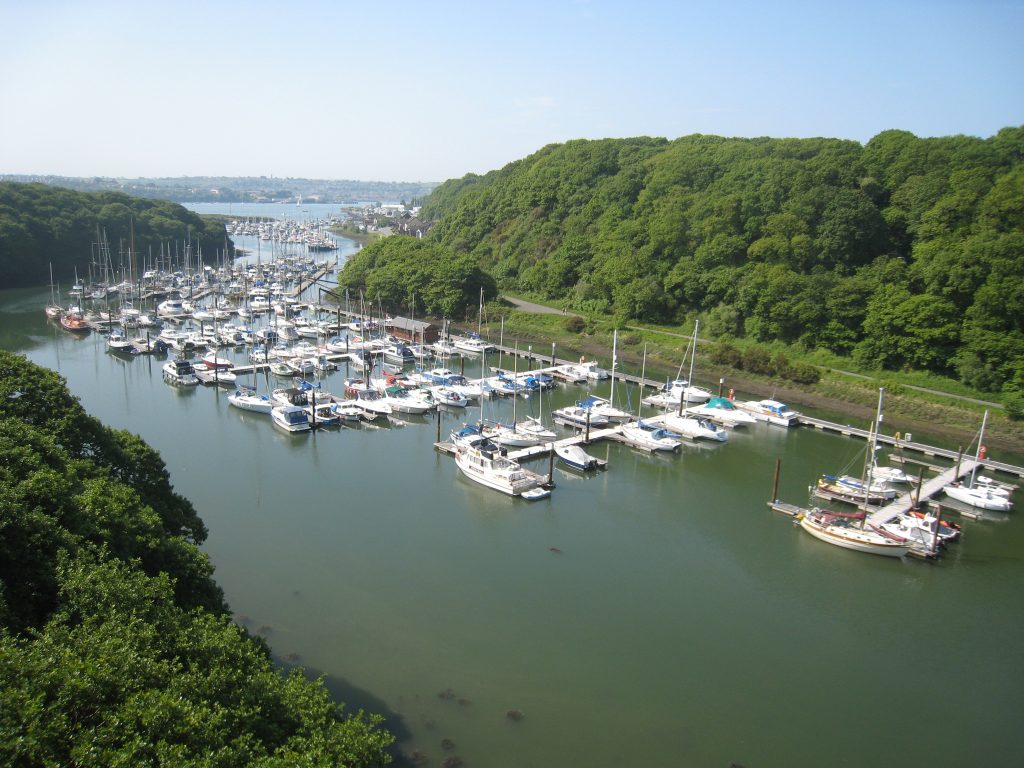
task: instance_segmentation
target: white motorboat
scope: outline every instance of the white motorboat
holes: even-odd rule
[[[227,369],[233,367],[233,361],[227,358],[218,356],[215,350],[211,350],[202,355],[202,362],[209,368],[214,368]]]
[[[135,351],[133,342],[124,331],[118,328],[112,328],[107,336],[106,343],[109,350],[116,352],[122,352],[131,354]]]
[[[536,500],[550,495],[550,491],[543,488],[544,478],[521,467],[518,463],[507,458],[505,451],[482,435],[478,435],[473,439],[456,445],[456,463],[461,472],[468,478],[482,485],[512,496],[517,496],[530,500]]]
[[[816,538],[839,547],[883,556],[902,557],[910,550],[910,542],[905,538],[877,529],[856,524],[850,516],[845,516],[814,508],[804,515],[800,522],[802,528]]]
[[[664,416],[664,425],[669,429],[691,440],[703,439],[724,442],[728,441],[728,434],[726,430],[705,417],[685,413],[681,416],[673,413]]]
[[[371,420],[376,417],[376,414],[369,414],[351,402],[335,402],[331,404],[332,411],[342,422],[356,422],[362,417],[367,420]]]
[[[736,404],[742,409],[753,415],[759,421],[763,421],[783,427],[790,427],[799,423],[800,414],[792,410],[785,404],[772,399],[764,399],[757,401],[747,401]]]
[[[468,406],[469,400],[460,392],[450,387],[439,385],[428,388],[439,405],[444,405],[450,407],[464,408]]]
[[[655,426],[642,421],[637,421],[621,425],[620,430],[622,440],[631,446],[652,452],[657,451],[674,451],[680,449],[681,443],[680,436],[662,427]]]
[[[601,468],[606,465],[604,461],[588,454],[579,445],[563,445],[556,443],[554,446],[554,451],[561,461],[567,465],[577,470],[586,471]]]
[[[706,403],[688,408],[687,413],[708,418],[717,423],[729,428],[734,428],[746,426],[756,423],[756,418],[750,413],[737,407],[732,401],[722,397],[711,397]]]
[[[273,407],[271,414],[274,424],[283,430],[292,433],[309,431],[311,429],[309,415],[303,407],[297,406],[283,405]]]
[[[388,416],[392,414],[393,410],[391,406],[376,390],[370,389],[361,389],[355,392],[354,399],[354,404],[365,412],[374,414],[374,416],[381,415]]]
[[[384,402],[391,407],[393,412],[421,415],[435,408],[435,403],[417,395],[420,390],[410,391],[398,385],[393,385],[385,388],[382,394]]]
[[[475,334],[472,334],[466,337],[459,337],[454,340],[453,345],[456,351],[472,354],[481,354],[494,349],[494,346],[485,341]]]
[[[162,373],[164,380],[168,383],[179,386],[193,386],[199,384],[199,379],[196,377],[192,363],[186,360],[177,359],[166,362],[162,367]]]

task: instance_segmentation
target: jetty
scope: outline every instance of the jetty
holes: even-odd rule
[[[899,496],[894,500],[868,515],[867,522],[874,525],[881,525],[889,522],[917,507],[924,500],[928,500],[942,491],[945,486],[970,474],[981,464],[973,459],[963,461],[957,466],[951,467],[939,475],[923,483],[919,491],[915,488]]]

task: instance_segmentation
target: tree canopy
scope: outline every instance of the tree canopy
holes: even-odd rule
[[[134,233],[136,270],[141,269],[142,259],[162,253],[183,255],[187,247],[195,259],[198,254],[211,261],[226,248],[233,255],[233,244],[226,238],[223,226],[215,221],[207,220],[177,204],[165,201],[140,199],[116,192],[87,193],[39,184],[0,182],[0,271],[6,288],[45,285],[49,279],[49,263],[53,268],[54,280],[68,282],[76,272],[83,278],[98,254],[98,238],[105,236],[113,262],[111,266],[120,282],[122,267],[126,277],[131,266],[128,253]]]
[[[394,312],[405,311],[414,306],[421,313],[447,317],[462,316],[470,306],[474,311],[478,306],[481,288],[486,300],[497,296],[497,288],[493,278],[481,270],[477,259],[469,254],[455,254],[433,242],[410,237],[392,236],[372,243],[350,258],[338,276],[338,294],[342,301],[347,289],[351,298],[361,297],[375,305],[379,298],[383,307]]]
[[[23,766],[201,765],[206,766],[374,766],[389,762],[385,750],[391,739],[374,716],[344,714],[319,683],[308,681],[299,670],[285,675],[273,666],[266,646],[231,621],[208,559],[198,548],[207,533],[190,502],[174,492],[161,457],[134,434],[106,428],[84,411],[57,375],[9,352],[0,352],[0,764]]]
[[[679,322],[698,314],[723,334],[825,348],[877,368],[916,368],[956,377],[977,388],[994,391],[1024,376],[1024,128],[1014,127],[987,139],[959,136],[924,139],[902,131],[884,131],[866,144],[834,139],[731,139],[697,134],[672,141],[647,138],[572,141],[552,146],[483,176],[471,175],[443,183],[424,202],[422,216],[437,220],[428,237],[458,255],[474,256],[504,290],[528,292],[563,302],[564,307],[656,322]]]

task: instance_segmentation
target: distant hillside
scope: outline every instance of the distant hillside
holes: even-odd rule
[[[0,181],[42,183],[82,191],[116,191],[136,197],[155,198],[177,202],[295,202],[300,198],[307,203],[404,202],[412,203],[421,200],[437,186],[437,182],[396,182],[262,177],[214,177],[124,178],[94,177],[84,178],[53,176],[0,175]]]
[[[428,237],[456,251],[474,254],[505,290],[528,292],[564,302],[564,307],[650,321],[677,322],[699,314],[708,335],[784,341],[854,355],[862,364],[876,368],[911,368],[956,375],[971,386],[991,391],[1024,385],[1024,128],[1008,128],[988,140],[961,136],[923,140],[903,131],[884,131],[866,144],[832,139],[734,139],[697,135],[670,141],[648,138],[572,142],[547,147],[500,170],[444,182],[424,202],[421,216],[438,221]]]
[[[113,192],[87,193],[43,185],[0,182],[0,283],[4,288],[44,285],[49,281],[49,264],[53,267],[54,280],[68,287],[76,270],[83,279],[87,276],[90,263],[97,260],[99,235],[105,234],[117,279],[130,268],[128,257],[133,230],[136,253],[140,255],[136,268],[145,260],[169,253],[183,261],[186,251],[192,254],[193,266],[198,253],[211,263],[226,249],[233,255],[233,244],[226,238],[223,224],[206,219],[173,202],[140,199]]]

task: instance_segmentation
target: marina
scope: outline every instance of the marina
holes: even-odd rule
[[[949,545],[938,559],[875,557],[824,545],[763,506],[777,458],[786,466],[773,493],[778,507],[808,509],[807,485],[863,449],[868,430],[843,435],[843,416],[803,413],[800,425],[787,429],[763,421],[729,430],[728,442],[684,441],[680,451],[648,453],[617,440],[618,426],[578,432],[559,426],[553,442],[507,450],[508,457],[555,484],[548,498],[525,502],[471,481],[435,445],[451,431],[480,418],[480,404],[288,433],[267,416],[228,405],[233,389],[169,386],[160,378],[164,357],[107,352],[102,336],[75,336],[44,320],[45,295],[7,294],[1,306],[9,345],[64,376],[88,410],[112,426],[137,432],[161,452],[177,490],[193,500],[211,532],[206,546],[237,621],[267,639],[278,660],[326,675],[330,689],[349,705],[383,713],[399,736],[398,750],[444,760],[441,739],[451,739],[469,764],[703,765],[781,766],[873,761],[877,751],[845,740],[846,722],[870,707],[876,718],[939,717],[946,711],[944,690],[957,689],[962,725],[983,740],[981,749],[943,732],[924,750],[896,745],[888,757],[907,766],[1004,758],[1023,746],[1011,725],[1024,704],[1021,660],[1003,652],[1024,629],[1019,616],[1005,608],[1024,579],[1019,554],[1024,538],[1016,511],[966,519],[964,505],[943,499],[942,517],[963,515],[963,540]],[[484,420],[506,424],[527,414],[549,425],[549,412],[607,392],[609,380],[570,383],[568,373],[552,389],[526,397],[486,399]],[[515,365],[507,348],[482,358],[449,359],[449,368],[476,379],[482,366],[550,374],[579,361],[521,351]],[[890,462],[922,460],[944,472],[955,461],[920,433],[914,443],[884,444]],[[239,382],[257,383],[260,394],[292,385],[291,377],[267,381],[266,363],[249,364],[247,346],[230,353]],[[608,465],[606,471],[579,472],[552,458],[554,444],[579,446]],[[359,370],[337,353],[326,353],[340,368],[314,380],[337,396]],[[625,409],[635,413],[642,391],[619,376],[615,391]],[[805,671],[831,664],[845,658],[827,691]],[[791,713],[821,710],[833,714],[809,733]],[[948,664],[950,648],[971,648],[971,664]],[[988,473],[1001,461],[1013,472],[1021,457],[984,457]],[[915,664],[891,657],[895,646],[915,648]],[[879,698],[876,679],[899,680]],[[643,421],[657,424],[662,414],[644,408]],[[646,379],[644,396],[665,383]],[[798,746],[778,754],[779,738]]]

